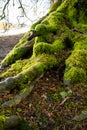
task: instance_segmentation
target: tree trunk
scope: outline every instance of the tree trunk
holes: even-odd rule
[[[25,88],[30,85],[46,71],[44,70],[50,69],[55,66],[59,66],[61,62],[65,61],[66,66],[64,76],[64,82],[66,85],[70,85],[74,83],[87,83],[87,79],[86,70],[87,70],[86,63],[86,56],[87,54],[86,49],[86,45],[87,39],[86,41],[87,33],[87,26],[86,22],[87,18],[87,14],[86,7],[87,3],[85,0],[81,1],[75,0],[65,0],[59,7],[58,5],[59,3],[57,2],[55,7],[55,3],[53,6],[50,10],[47,16],[41,19],[36,23],[32,25],[30,30],[24,36],[8,55],[5,57],[1,63],[1,69],[4,68],[3,72],[1,74],[1,79],[3,80],[0,84],[0,90],[1,92],[5,91],[9,91],[14,88],[18,86],[20,86],[20,90]],[[71,55],[65,58],[63,58],[62,53],[64,50],[66,54],[68,50],[71,51]],[[59,53],[61,53],[61,57],[58,57]]]
[[[61,62],[65,63],[66,67],[63,69],[65,69],[64,78],[64,84],[69,85],[80,83],[82,83],[86,84],[87,82],[87,29],[87,4],[86,0],[64,0],[63,4],[58,3],[61,1],[59,1],[52,6],[47,16],[41,19],[36,23],[32,25],[30,29],[23,37],[19,42],[12,50],[3,60],[1,63],[1,68],[2,70],[1,75],[0,90],[1,94],[4,91],[9,91],[14,88],[20,86],[20,91],[23,90],[20,94],[13,99],[5,103],[1,106],[5,107],[12,106],[17,104],[29,94],[33,88],[36,81],[37,80],[43,75],[45,71],[54,67],[55,66],[60,66]],[[65,57],[62,52],[63,52],[67,55]],[[67,52],[71,52],[70,56]],[[60,56],[61,53],[61,58]]]

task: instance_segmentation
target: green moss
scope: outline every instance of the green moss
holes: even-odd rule
[[[50,54],[51,52],[51,45],[47,43],[42,42],[38,43],[38,44],[34,46],[34,50],[33,51],[34,55],[36,55],[36,56],[40,54],[45,53]]]
[[[87,24],[86,24],[79,23],[74,26],[76,27],[80,30],[83,31],[84,35],[87,34]]]
[[[45,16],[41,18],[37,21],[38,22],[33,23],[31,27],[30,26],[30,30],[35,30],[35,27],[43,21],[46,16]]]
[[[74,67],[72,66],[82,68],[86,71],[87,69],[86,62],[87,64],[87,50],[83,49],[81,50],[74,50],[70,57],[66,60],[66,66],[69,67]]]
[[[64,0],[64,1],[57,9],[58,12],[63,12],[68,13],[66,12],[71,10],[70,9],[79,1],[77,0]]]
[[[48,20],[49,20],[49,24],[55,28],[56,29],[61,29],[58,27],[62,26],[63,22],[64,24],[64,19],[63,18],[64,14],[56,11],[54,11],[54,12],[50,14]]]
[[[29,31],[26,33],[25,34],[15,46],[15,48],[17,48],[21,46],[23,46],[23,44],[25,44],[27,40],[29,33]]]
[[[23,89],[24,87],[24,82],[26,85],[29,81],[33,81],[34,79],[39,77],[43,72],[49,68],[50,68],[56,65],[57,63],[57,61],[55,57],[54,56],[44,55],[40,55],[42,56],[37,56],[39,57],[36,62],[27,69],[25,69],[19,74],[23,76],[21,77],[23,78],[17,81],[20,82],[17,84],[20,84],[21,87],[23,83]],[[20,81],[20,80],[21,80],[21,84]]]
[[[52,53],[57,53],[64,49],[65,47],[65,45],[60,41],[62,40],[55,40],[52,45]]]
[[[7,55],[1,63],[4,67],[4,65],[9,65],[13,63],[17,60],[21,58],[23,58],[28,54],[26,53],[30,53],[27,51],[31,51],[30,50],[29,46],[24,46],[26,47],[15,48]]]
[[[69,39],[69,42],[72,42],[74,51],[72,51],[71,55],[66,61],[66,66],[65,77],[69,77],[66,75],[70,75],[71,72],[71,78],[74,83],[74,81],[75,77],[73,77],[75,72],[75,75],[78,75],[78,73],[82,73],[84,76],[85,78],[85,73],[83,72],[87,70],[86,64],[87,60],[87,49],[86,51],[87,45],[86,46],[87,38],[86,34],[83,35],[82,33],[74,31],[67,25],[70,25],[74,28],[81,29],[81,31],[85,31],[85,33],[87,29],[86,20],[87,19],[85,13],[83,15],[83,10],[81,10],[78,14],[78,11],[76,7],[78,1],[76,0],[65,0],[59,7],[58,5],[60,1],[59,1],[53,5],[53,6],[46,17],[41,19],[37,22],[33,24],[30,30],[30,32],[33,28],[36,31],[37,35],[37,36],[35,39],[35,43],[33,49],[33,53],[31,58],[26,60],[21,60],[19,59],[22,58],[22,59],[26,57],[29,53],[28,50],[29,52],[28,44],[30,44],[32,40],[28,42],[27,39],[29,32],[27,32],[24,36],[19,42],[13,49],[6,57],[1,63],[3,66],[4,62],[6,66],[7,65],[14,63],[17,59],[18,61],[14,64],[11,67],[8,71],[2,75],[6,77],[10,76],[17,75],[17,76],[22,74],[23,82],[27,83],[29,79],[33,81],[34,71],[38,70],[38,74],[39,72],[42,73],[45,69],[46,68],[47,70],[48,66],[47,57],[50,57],[47,55],[52,55],[50,56],[57,54],[62,50],[66,49],[67,47],[67,43],[66,38]],[[53,65],[50,60],[49,61],[49,66],[53,66]],[[78,78],[79,82],[81,79],[81,75],[79,80]],[[55,65],[55,60],[53,60],[53,61]],[[32,70],[32,73],[31,71],[29,70]],[[81,19],[82,17],[82,21]],[[77,71],[76,69],[77,67]],[[67,70],[68,68],[68,72]]]
[[[29,33],[28,31],[23,37],[14,47],[2,61],[1,63],[3,67],[5,64],[5,66],[9,65],[13,63],[17,60],[21,58],[23,58],[27,56],[28,56],[29,53],[30,55],[32,50],[30,50],[31,46],[30,45],[34,42],[33,38],[32,40],[28,42],[27,40]]]
[[[61,29],[60,26],[61,28],[63,23],[64,25],[64,18],[63,20],[64,14],[59,12],[53,11],[55,12],[50,13],[41,23],[42,24],[37,25],[35,29],[38,33],[39,34],[41,35],[43,32],[43,36],[44,34],[47,35],[45,34],[50,33],[58,31],[58,29]]]
[[[69,103],[65,103],[65,106],[70,110],[74,109],[75,105],[74,102],[67,102]]]
[[[51,95],[53,97],[51,97],[53,102],[57,102],[60,101],[60,96],[56,93]]]
[[[83,24],[87,24],[87,16],[85,14],[85,10],[83,11],[82,9],[79,14],[79,22]]]
[[[36,31],[38,36],[39,35],[44,35],[42,36],[37,38],[35,43],[38,43],[38,47],[40,45],[39,49],[41,46],[39,42],[44,42],[51,43],[53,42],[52,35],[53,37],[52,31],[54,34],[57,30],[57,33],[59,33],[59,29],[60,30],[62,26],[61,24],[64,24],[64,20],[63,18],[64,14],[59,12],[54,11],[54,12],[49,14],[45,20],[41,20],[37,23],[42,23],[40,24],[35,23],[37,24],[35,24],[34,28]],[[15,61],[19,59],[24,57],[28,52],[28,48],[25,46],[29,43],[27,43],[27,39],[29,32],[27,32],[24,36],[19,42],[13,49],[5,58],[1,63],[4,67],[4,64],[7,65],[14,63]],[[49,48],[49,46],[51,46],[46,44],[47,47]],[[43,48],[43,52],[44,51],[44,47],[42,44]],[[47,52],[48,50],[50,51],[48,48]],[[47,23],[49,24],[46,24]]]
[[[69,10],[68,15],[69,20],[71,27],[74,27],[77,23],[77,21],[76,21],[78,18],[78,16],[76,8],[73,8]]]
[[[46,69],[52,68],[58,63],[57,60],[54,55],[47,55],[47,56],[46,60],[47,58]]]
[[[0,116],[0,130],[4,130],[4,125],[6,121],[6,117],[4,116]]]
[[[87,82],[87,78],[86,71],[84,69],[76,67],[71,67],[69,70],[68,67],[65,71],[64,78],[64,82],[77,83],[86,83]]]
[[[52,33],[52,30],[50,31],[50,29],[44,32],[44,34],[40,36],[35,38],[35,45],[40,43],[40,42],[44,42],[44,43],[52,44],[53,41],[54,41],[55,38],[54,37],[53,33]],[[52,29],[52,28],[51,28]]]
[[[12,64],[12,66],[6,71],[1,74],[1,77],[5,78],[17,75],[21,73],[21,72],[25,73],[26,72],[30,69],[33,67],[31,66],[37,66],[38,67],[39,62],[47,62],[47,59],[48,55],[47,57],[43,55],[39,56],[35,57],[37,58],[33,57],[29,58],[31,59],[19,60],[15,62],[17,63]],[[32,76],[28,77],[26,74],[24,77],[24,79],[28,78],[26,79],[31,79]],[[55,58],[54,60],[54,65],[55,63]],[[43,69],[43,65],[42,63],[42,67]],[[45,59],[46,57],[46,61]],[[32,72],[31,73],[32,75]],[[26,83],[26,80],[25,81]]]
[[[43,53],[50,54],[58,53],[59,51],[64,49],[65,46],[62,44],[61,39],[59,42],[58,37],[58,35],[57,37],[53,36],[53,32],[54,33],[57,35],[57,33],[60,37],[62,30],[63,32],[66,28],[64,21],[64,17],[63,19],[64,14],[59,12],[54,11],[54,12],[48,15],[41,23],[42,24],[37,25],[35,28],[35,29],[38,34],[38,35],[42,35],[40,36],[35,39],[35,43],[33,51],[33,55],[36,56]],[[55,40],[56,39],[58,40]],[[50,43],[52,44],[49,44]]]
[[[70,80],[70,82],[78,83],[81,82],[85,83],[87,82],[86,77],[87,79],[86,71],[87,73],[87,64],[86,66],[87,62],[87,37],[85,37],[85,35],[81,37],[81,35],[79,40],[78,38],[78,42],[75,43],[73,49],[74,47],[74,49],[69,57],[66,61],[66,67],[64,76],[64,80],[68,80],[66,81]]]
[[[34,46],[42,41],[45,42],[46,42],[45,37],[46,36],[38,36],[40,37],[36,37],[35,40],[35,45]]]
[[[79,42],[76,42],[74,45],[74,50],[87,50],[87,37],[81,37],[83,38],[79,40],[78,38]]]
[[[13,64],[11,66],[6,72],[3,72],[1,76],[4,78],[6,78],[10,76],[14,76],[22,71],[23,65],[24,67],[26,63],[27,65],[28,60],[19,60],[17,61]]]
[[[65,0],[57,9],[58,12],[65,12],[67,11],[64,11],[68,9],[68,5],[70,1],[69,0]]]
[[[30,30],[34,30],[36,26],[37,24],[38,26],[38,22],[34,23],[30,28]]]
[[[40,35],[46,33],[46,26],[42,24],[38,24],[35,28],[36,32],[37,30],[37,35]]]
[[[14,75],[15,76],[14,79],[15,81],[13,85],[12,84],[12,88],[17,87],[21,89],[26,88],[31,81],[34,81],[34,79],[39,77],[43,72],[49,68],[51,68],[57,64],[57,61],[55,57],[51,55],[45,55],[41,54],[43,55],[39,55],[35,58],[36,57],[33,57],[29,60],[30,59],[22,61],[21,60],[16,62],[17,63],[13,64],[9,70],[2,74],[2,77],[5,78],[10,77]],[[9,85],[8,90],[10,87]]]
[[[60,0],[57,1],[59,2],[55,2],[52,6],[49,11],[49,13],[55,11],[61,3]]]
[[[42,23],[40,24],[38,24],[35,29],[38,36],[45,35],[46,37],[46,34],[53,32],[57,31],[56,30],[55,26],[53,24],[53,26],[49,24],[47,25],[46,25]]]
[[[53,44],[44,43],[44,41],[42,44],[42,42],[36,45],[35,46],[33,51],[35,55],[44,54],[42,53],[49,54],[54,54],[59,52],[65,48],[63,47],[65,47],[63,43],[62,43],[58,40],[57,40],[53,42]]]

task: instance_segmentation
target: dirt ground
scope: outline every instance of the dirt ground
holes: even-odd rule
[[[4,36],[2,37],[1,35],[0,40],[0,62],[6,55],[13,47],[20,39],[23,35],[24,34],[20,34],[18,35],[8,36]]]
[[[4,114],[7,115],[15,114],[23,118],[28,121],[29,125],[29,129],[26,129],[29,130],[87,130],[87,120],[83,120],[79,122],[74,120],[73,121],[74,116],[79,115],[81,112],[82,111],[87,108],[87,85],[79,85],[70,87],[64,86],[62,81],[62,77],[59,77],[59,70],[58,68],[54,68],[51,70],[47,71],[44,75],[35,85],[35,87],[30,96],[25,99],[25,100],[15,107],[12,108],[10,112],[10,110],[6,110]],[[21,35],[13,36],[0,37],[0,62],[5,56],[13,47],[19,40],[23,35],[24,34],[19,34]],[[14,94],[13,93],[9,93],[9,94],[0,96],[0,99],[2,99],[1,102],[2,103],[6,100],[7,100],[11,99]],[[19,127],[14,130],[25,130],[25,129]]]

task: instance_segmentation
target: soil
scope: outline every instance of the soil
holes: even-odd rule
[[[6,36],[0,37],[0,61],[5,57],[7,53],[11,50],[16,43],[18,43],[18,42],[20,39],[24,34],[18,34],[20,35]]]
[[[57,68],[59,67],[56,68],[51,69],[53,70],[48,70],[40,80],[36,82],[35,86],[32,92],[29,97],[28,97],[18,105],[17,106],[5,111],[4,114],[8,116],[12,114],[15,114],[21,117],[26,121],[28,122],[28,126],[24,127],[19,126],[11,130],[87,130],[87,120],[75,121],[74,118],[75,116],[80,114],[83,110],[87,109],[87,85],[80,84],[78,85],[73,85],[72,87],[63,85],[63,77],[59,75],[62,75],[62,71]],[[23,35],[24,34],[19,34],[21,35],[13,36],[0,37],[0,61],[4,58],[6,54],[10,51]],[[0,97],[1,103],[4,102],[4,101],[12,98],[12,96],[18,92],[15,89],[14,94],[12,92],[6,95],[7,94],[5,94]],[[2,111],[0,115],[3,113]],[[2,97],[2,101],[1,99]]]

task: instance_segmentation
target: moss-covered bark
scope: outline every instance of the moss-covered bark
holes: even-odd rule
[[[60,4],[59,2],[55,3],[51,8],[48,14],[44,17],[34,24],[32,25],[30,29],[16,45],[8,55],[2,60],[1,65],[1,71],[2,69],[0,76],[1,81],[0,84],[0,93],[9,91],[15,88],[21,89],[20,90],[20,94],[15,97],[9,101],[6,102],[2,104],[2,107],[11,107],[18,104],[25,98],[29,95],[33,88],[36,81],[43,75],[46,70],[50,69],[55,66],[60,67],[60,63],[61,63],[65,64],[64,79],[64,84],[68,85],[80,83],[87,83],[87,9],[86,11],[87,4],[86,0],[64,0],[64,2]],[[1,130],[8,126],[9,128],[7,117],[1,115],[0,120],[0,124]],[[68,52],[70,52],[70,55],[68,55]],[[64,53],[66,53],[66,56],[64,56]],[[11,122],[13,123],[12,126],[15,122]]]
[[[74,83],[87,83],[87,30],[87,10],[86,12],[87,2],[84,0],[64,0],[64,2],[60,5],[58,2],[53,5],[46,17],[44,17],[41,19],[36,23],[32,25],[30,29],[23,37],[19,42],[6,57],[2,60],[1,65],[1,69],[4,69],[3,70],[0,75],[1,80],[0,85],[0,92],[7,91],[9,91],[14,88],[17,87],[21,90],[20,94],[10,101],[4,103],[3,106],[6,107],[18,104],[18,103],[30,93],[33,87],[32,87],[38,78],[40,78],[46,70],[50,69],[55,66],[60,66],[61,61],[62,62],[66,64],[64,76],[64,82],[66,85],[70,85]],[[63,54],[62,56],[62,51],[65,51],[66,54],[69,51],[71,51],[71,55],[66,58]]]
[[[17,116],[5,117],[7,116],[0,116],[0,130],[10,129],[11,128],[19,124],[20,120]]]

